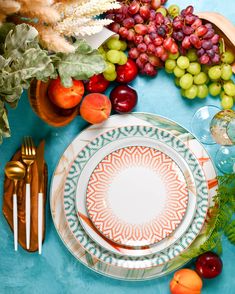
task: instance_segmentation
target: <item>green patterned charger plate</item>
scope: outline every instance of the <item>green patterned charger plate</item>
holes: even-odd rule
[[[166,131],[156,128],[145,126],[129,126],[111,130],[99,136],[89,143],[85,147],[77,156],[70,169],[65,183],[64,194],[64,206],[66,218],[71,231],[83,248],[98,259],[110,265],[131,269],[148,268],[155,266],[161,266],[175,258],[190,246],[200,232],[205,220],[208,208],[208,189],[204,173],[199,163],[194,155],[185,144],[176,137]],[[140,257],[131,257],[123,255],[118,255],[105,249],[92,240],[84,230],[78,219],[76,208],[76,197],[77,183],[82,172],[89,160],[92,160],[92,156],[103,147],[115,141],[124,139],[130,137],[141,137],[154,139],[163,143],[174,149],[183,157],[192,173],[195,181],[197,193],[197,209],[192,223],[183,236],[178,241],[167,248],[156,253]]]

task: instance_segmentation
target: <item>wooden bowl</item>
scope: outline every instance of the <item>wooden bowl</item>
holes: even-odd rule
[[[231,50],[234,54],[235,56],[235,27],[227,18],[222,15],[218,13],[212,12],[202,12],[197,15],[203,20],[205,20],[211,23],[216,32],[223,38],[226,49],[227,49]],[[235,74],[235,61],[232,65],[233,71]]]
[[[70,123],[79,113],[79,108],[77,107],[70,109],[62,109],[53,104],[48,97],[47,91],[50,81],[46,83],[38,80],[33,80],[31,83],[28,94],[29,100],[32,107],[36,114],[44,121],[48,124],[55,127],[61,127],[66,125]]]

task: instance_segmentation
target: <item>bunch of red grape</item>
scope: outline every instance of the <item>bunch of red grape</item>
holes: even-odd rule
[[[155,76],[157,73],[157,68],[162,67],[163,63],[168,57],[169,53],[174,54],[178,52],[178,46],[173,38],[169,36],[170,34],[172,20],[171,20],[170,16],[164,16],[161,9],[167,10],[160,6],[167,1],[155,0],[149,0],[141,1],[134,0],[129,5],[123,4],[118,10],[110,11],[107,16],[107,17],[115,21],[110,25],[110,29],[119,34],[121,38],[127,41],[129,49],[129,57],[135,60],[138,67],[141,73],[151,76]]]
[[[215,33],[210,23],[203,24],[200,18],[193,14],[193,7],[189,6],[180,12],[177,5],[171,5],[168,10],[162,6],[166,1],[156,0],[134,0],[128,4],[122,3],[121,8],[108,12],[107,17],[114,21],[109,28],[120,35],[122,39],[126,40],[129,50],[129,57],[135,61],[141,73],[151,76],[155,76],[158,68],[162,67],[163,63],[167,60],[169,56],[176,54],[180,51],[181,55],[185,55],[190,48],[196,48],[199,63],[208,65],[220,63],[219,46],[219,35]]]
[[[203,24],[201,19],[197,16],[193,14],[194,10],[192,6],[188,6],[187,8],[182,10],[180,15],[176,16],[173,20],[172,25],[173,31],[172,36],[177,42],[180,48],[181,54],[185,54],[189,48],[196,48],[199,61],[202,64],[210,65],[219,63],[220,59],[219,49],[219,45],[220,35],[216,34],[211,24],[209,23]]]

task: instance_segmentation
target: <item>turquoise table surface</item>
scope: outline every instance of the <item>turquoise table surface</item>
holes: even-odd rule
[[[126,282],[104,277],[85,267],[70,254],[60,239],[54,227],[50,212],[48,199],[46,214],[47,219],[46,226],[46,239],[44,243],[42,257],[35,253],[27,253],[20,247],[18,252],[14,252],[13,245],[13,236],[1,212],[0,217],[0,293],[33,293],[43,293],[54,294],[64,293],[125,294],[169,294],[169,283],[173,274],[157,279],[145,282]],[[22,97],[17,109],[8,111],[12,132],[12,137],[5,140],[0,149],[0,189],[3,190],[4,166],[20,145],[24,135],[31,135],[37,144],[42,137],[46,139],[45,157],[49,168],[49,181],[60,157],[67,146],[79,132],[88,125],[79,116],[68,126],[58,129],[48,126],[37,117],[30,108],[26,93]],[[206,105],[219,105],[219,99],[210,97],[205,100],[199,100],[191,101],[183,99],[180,95],[179,90],[175,87],[173,78],[161,70],[156,78],[150,79],[139,77],[132,84],[138,90],[139,100],[136,111],[156,113],[172,119],[189,129],[192,116],[199,107]],[[222,273],[217,279],[205,281],[202,293],[209,294],[235,294],[235,281],[234,277],[235,265],[235,249],[224,237],[223,244],[223,258],[224,268]],[[213,11],[220,12],[234,22],[235,0],[183,0],[179,1],[169,0],[168,5],[178,2],[182,8],[190,4],[195,6],[196,11]],[[213,158],[218,146],[213,145],[206,147]],[[0,205],[2,206],[2,197],[0,197]]]

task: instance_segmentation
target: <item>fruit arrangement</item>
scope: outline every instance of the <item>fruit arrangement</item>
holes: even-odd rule
[[[216,254],[212,252],[206,252],[198,257],[195,264],[195,271],[191,269],[181,269],[174,273],[173,278],[170,283],[170,288],[171,294],[181,294],[179,293],[190,294],[195,293],[200,294],[203,286],[203,282],[202,279],[211,279],[216,277],[221,274],[223,266],[221,258]]]
[[[84,81],[85,91],[95,95],[87,96],[81,101],[83,94],[81,84],[79,90],[75,89],[73,93],[68,89],[73,98],[69,101],[65,94],[68,105],[73,107],[81,102],[80,112],[82,117],[91,123],[98,123],[107,118],[111,112],[111,108],[118,113],[126,113],[132,111],[138,100],[137,92],[127,84],[133,81],[139,73],[149,76],[156,76],[159,69],[164,68],[166,72],[175,76],[175,83],[181,90],[181,95],[188,99],[205,98],[209,95],[214,96],[220,96],[222,108],[229,109],[233,107],[235,96],[235,84],[232,79],[233,74],[232,68],[235,58],[231,51],[226,51],[223,39],[216,32],[211,23],[203,21],[194,13],[194,9],[191,5],[182,10],[176,5],[172,5],[167,8],[163,6],[167,1],[159,0],[133,0],[131,1],[120,1],[121,8],[109,10],[105,16],[113,21],[108,27],[117,34],[108,40],[98,49],[104,60],[106,65],[103,73],[92,76],[88,81]],[[113,81],[120,83],[110,91],[110,103],[97,94],[105,92]],[[62,103],[49,95],[51,101],[60,107],[65,108],[66,100]],[[95,111],[102,112],[98,117]],[[86,114],[93,113],[93,118]],[[97,100],[92,103],[92,98]]]

